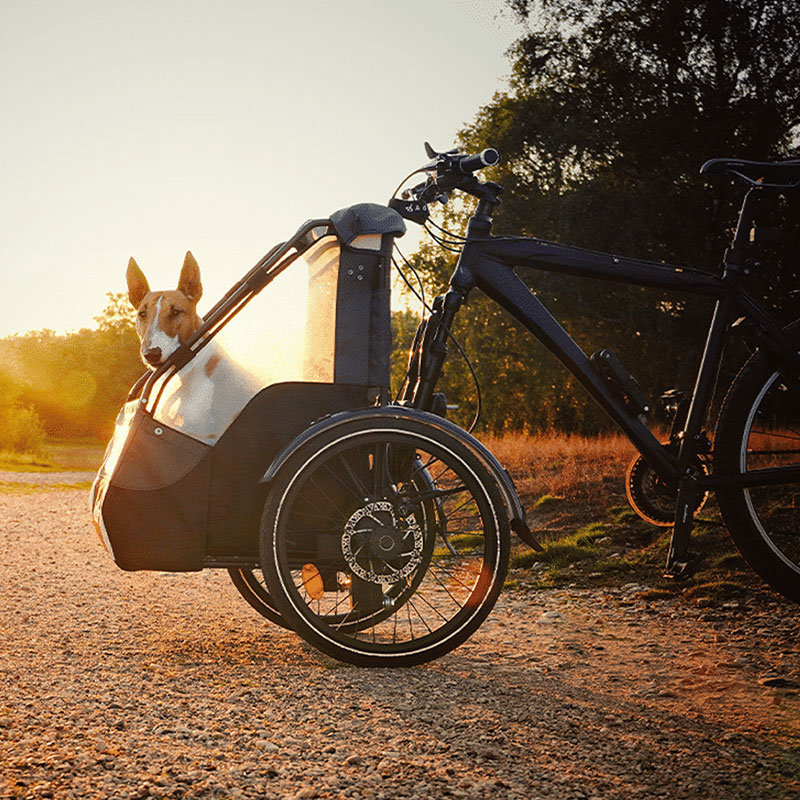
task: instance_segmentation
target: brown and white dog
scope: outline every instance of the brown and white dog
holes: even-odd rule
[[[213,443],[260,388],[252,376],[232,361],[218,343],[212,340],[173,378],[168,381],[167,390],[156,411],[156,419],[195,438]],[[176,290],[151,291],[145,276],[133,258],[129,262],[126,275],[130,302],[137,311],[136,328],[141,342],[140,356],[149,369],[156,369],[182,344],[186,343],[203,323],[197,312],[197,304],[203,294],[199,267],[191,252],[187,251]]]

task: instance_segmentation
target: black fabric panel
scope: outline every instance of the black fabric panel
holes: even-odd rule
[[[168,487],[146,491],[140,491],[109,485],[103,504],[103,518],[117,565],[126,570],[192,571],[202,569],[206,545],[207,501],[211,470],[211,450],[206,448],[207,454],[188,474]]]
[[[392,239],[386,236],[382,252],[342,248],[337,291],[334,381],[339,382],[360,383],[375,387],[388,387],[390,382],[391,337],[390,284],[389,260],[391,253]]]
[[[158,422],[140,410],[136,410],[124,453],[112,477],[111,485],[120,488],[140,490],[160,489],[175,483],[190,472],[210,449],[209,445],[185,435]]]
[[[383,252],[375,267],[370,308],[370,327],[368,369],[367,381],[370,386],[379,386],[388,388],[390,384],[392,341],[391,331],[390,286],[390,261],[393,241],[387,236],[384,240],[385,253]]]
[[[260,521],[266,490],[259,482],[274,458],[283,447],[320,417],[341,411],[367,406],[367,385],[304,383],[282,383],[267,387],[254,397],[226,431],[212,450],[211,487],[207,547],[207,554],[214,556],[257,556]]]
[[[369,385],[369,370],[371,339],[370,323],[372,318],[373,292],[380,255],[376,252],[355,251],[342,248],[339,272],[336,311],[335,356],[334,381]]]

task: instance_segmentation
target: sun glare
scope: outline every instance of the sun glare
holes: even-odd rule
[[[218,340],[232,358],[255,377],[262,386],[284,381],[332,381],[337,272],[339,251],[333,238],[329,237],[316,245],[302,258],[291,265],[265,288],[248,306],[219,332]]]
[[[216,338],[233,360],[256,377],[263,386],[282,380],[300,379],[298,374],[302,369],[302,359],[304,335],[306,321],[307,279],[299,265],[295,263],[296,270],[291,268],[281,275],[220,331]]]

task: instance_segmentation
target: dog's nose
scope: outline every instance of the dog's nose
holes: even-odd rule
[[[160,348],[156,347],[149,349],[142,354],[147,363],[151,365],[156,365],[160,363],[162,359],[162,352]]]

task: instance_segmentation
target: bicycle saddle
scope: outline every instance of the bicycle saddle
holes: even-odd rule
[[[726,173],[751,186],[758,185],[768,188],[779,188],[790,189],[800,187],[800,159],[772,162],[762,162],[738,159],[714,158],[705,162],[700,169],[700,174],[711,174]]]

